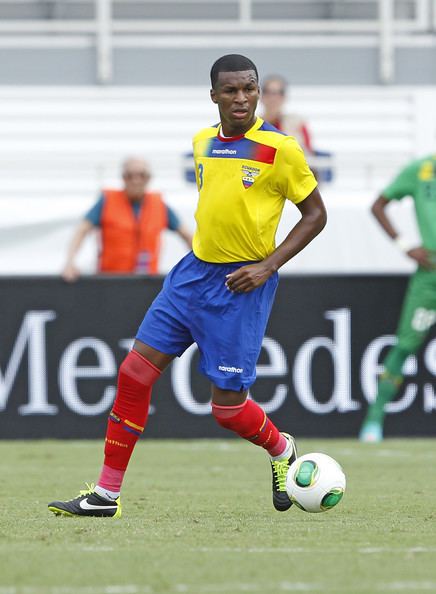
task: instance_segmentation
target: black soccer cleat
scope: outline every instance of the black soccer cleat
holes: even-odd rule
[[[79,496],[69,501],[55,501],[48,504],[48,508],[56,515],[73,516],[82,516],[105,517],[119,518],[121,515],[121,505],[120,498],[110,501],[100,496],[96,493],[88,486],[88,490],[81,490]]]
[[[295,441],[293,437],[286,433],[282,433],[292,445],[292,449],[290,454],[287,458],[283,458],[278,460],[270,460],[272,471],[272,483],[273,505],[277,511],[287,511],[293,504],[288,495],[286,489],[286,479],[289,467],[297,459],[297,450]]]

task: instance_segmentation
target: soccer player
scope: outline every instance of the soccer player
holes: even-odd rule
[[[255,379],[255,367],[278,282],[277,270],[307,245],[322,229],[326,222],[326,212],[314,178],[297,143],[255,115],[259,94],[258,72],[252,60],[240,55],[226,55],[217,60],[211,68],[211,99],[219,107],[220,123],[200,131],[193,140],[199,199],[196,215],[197,228],[193,239],[193,250],[174,267],[165,280],[162,290],[149,308],[139,328],[133,348],[120,366],[116,399],[109,417],[106,436],[104,464],[96,487],[67,502],[55,501],[48,508],[56,514],[118,517],[121,513],[120,494],[122,481],[135,444],[145,428],[153,385],[175,356],[180,356],[195,340],[201,353],[201,371],[210,379],[212,386],[212,414],[220,425],[266,450],[270,457],[273,476],[273,504],[280,512],[289,509],[291,504],[285,488],[286,473],[296,454],[294,438],[278,429],[255,402],[246,396]],[[295,203],[302,217],[279,246],[275,247],[275,234],[286,198]]]
[[[383,426],[385,414],[385,405],[395,397],[404,379],[403,364],[409,355],[416,353],[436,320],[436,156],[432,155],[412,162],[406,166],[373,204],[372,212],[385,232],[407,256],[417,263],[418,268],[411,278],[403,305],[397,333],[397,342],[389,351],[384,361],[384,371],[379,380],[376,399],[369,407],[360,432],[360,439],[364,442],[380,442],[383,438]],[[421,236],[421,246],[415,246],[398,234],[387,212],[386,208],[391,201],[400,200],[407,195],[413,197],[419,231]]]

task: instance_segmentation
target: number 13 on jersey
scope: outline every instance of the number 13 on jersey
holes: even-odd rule
[[[202,163],[199,163],[197,167],[198,179],[198,186],[199,190],[201,190],[203,186],[203,176],[204,168]]]

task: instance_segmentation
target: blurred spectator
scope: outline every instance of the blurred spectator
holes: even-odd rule
[[[261,99],[263,106],[262,118],[286,134],[294,137],[300,145],[305,153],[307,160],[318,182],[331,182],[333,178],[333,172],[331,162],[331,153],[315,149],[312,140],[308,125],[302,116],[296,113],[290,113],[285,111],[285,106],[287,99],[287,84],[284,78],[278,75],[271,75],[263,80]]]
[[[191,250],[192,237],[188,230],[182,225],[174,211],[164,204],[160,192],[147,192],[147,186],[151,177],[150,170],[147,164],[141,157],[131,157],[123,163],[122,174],[124,189],[104,189],[99,199],[79,224],[73,236],[68,250],[66,263],[62,273],[63,278],[70,282],[77,279],[81,273],[74,263],[77,254],[86,236],[98,228],[100,235],[100,249],[98,271],[102,273],[135,274],[157,274],[162,230],[169,229],[177,233]]]
[[[287,84],[284,78],[277,75],[272,75],[263,80],[262,86],[262,92],[261,99],[263,107],[263,118],[274,126],[288,135],[295,137],[307,156],[314,154],[311,136],[306,122],[301,116],[295,113],[285,113],[284,109],[286,101]]]

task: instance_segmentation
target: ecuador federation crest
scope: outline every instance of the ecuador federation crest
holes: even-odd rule
[[[241,174],[242,172],[242,182],[245,189],[247,189],[252,186],[256,178],[260,174],[260,169],[246,165],[242,165]]]

